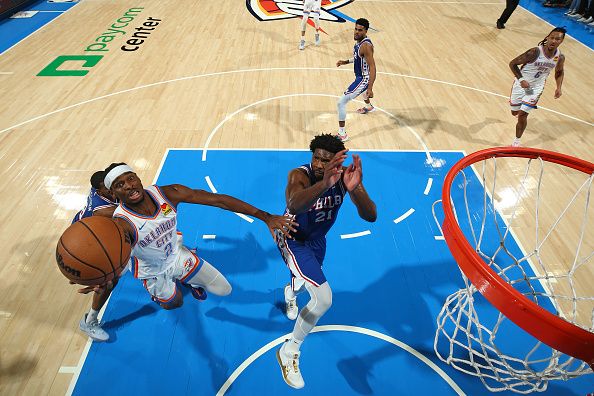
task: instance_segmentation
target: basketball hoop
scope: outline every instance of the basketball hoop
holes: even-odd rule
[[[452,167],[445,178],[442,196],[444,216],[442,233],[461,270],[466,287],[449,296],[437,319],[438,327],[435,339],[435,350],[439,358],[463,372],[479,376],[489,391],[510,390],[520,393],[546,390],[548,380],[567,379],[590,373],[594,363],[594,285],[585,292],[582,281],[587,267],[591,277],[594,264],[594,233],[588,229],[588,222],[594,219],[592,211],[588,212],[594,175],[594,164],[568,155],[538,149],[502,147],[483,150],[466,156]],[[573,189],[567,203],[552,218],[550,227],[543,227],[542,213],[551,209],[543,203],[545,174],[558,172],[562,180],[569,180]],[[519,326],[535,344],[526,348],[526,355],[521,358],[516,350],[511,353],[503,351],[505,328]],[[508,170],[517,171],[520,167],[510,165],[519,161],[525,164],[522,181],[519,188],[501,188],[501,180]],[[499,316],[490,323],[481,323],[480,294],[499,311]],[[518,229],[532,229],[527,254],[509,237]],[[565,240],[559,225],[569,224],[578,234],[577,241],[572,240],[568,249],[556,248]],[[480,188],[471,184],[464,173],[474,165],[479,168],[482,161],[482,183]],[[503,219],[498,207],[512,193],[509,218]],[[445,358],[439,351],[440,340],[444,337],[449,344],[449,354]],[[463,201],[465,208],[456,210],[455,197]],[[551,190],[570,190],[558,185],[558,176]],[[536,175],[532,176],[534,162],[541,165]],[[563,262],[565,270],[549,269]],[[529,202],[525,215],[521,215],[524,201]],[[533,189],[534,200],[524,199]],[[560,251],[575,252],[560,258]],[[461,214],[462,224],[458,220],[458,213],[466,213],[466,219]],[[567,220],[576,211],[582,214]],[[516,184],[517,177],[506,178]],[[468,192],[470,184],[474,190]]]

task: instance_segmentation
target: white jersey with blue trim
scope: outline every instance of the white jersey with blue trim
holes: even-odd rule
[[[132,255],[139,259],[138,266],[135,270],[135,276],[141,279],[153,277],[162,274],[175,263],[180,247],[178,241],[179,236],[177,232],[177,216],[176,209],[156,185],[145,187],[148,197],[145,199],[152,199],[157,207],[156,212],[151,216],[145,216],[135,212],[122,203],[116,208],[113,217],[127,221],[135,232],[132,249]]]
[[[373,44],[369,38],[365,37],[364,39],[354,45],[353,55],[354,61],[354,72],[357,77],[364,77],[369,75],[369,66],[365,58],[360,55],[360,48],[364,43],[368,43],[373,46]]]
[[[559,49],[557,48],[552,58],[548,58],[545,54],[542,45],[537,46],[539,53],[536,59],[532,62],[524,64],[521,69],[523,78],[532,86],[544,85],[547,78],[552,70],[556,68],[561,55]]]

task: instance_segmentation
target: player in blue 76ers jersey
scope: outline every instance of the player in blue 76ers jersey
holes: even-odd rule
[[[291,336],[276,353],[284,379],[289,386],[299,389],[305,385],[299,370],[300,345],[332,303],[332,292],[322,269],[326,248],[326,234],[335,222],[347,192],[355,205],[361,218],[370,222],[375,222],[377,215],[375,203],[371,200],[362,183],[362,169],[361,160],[358,155],[353,155],[353,163],[347,167],[343,167],[347,151],[339,138],[329,134],[322,134],[314,138],[309,145],[313,154],[311,162],[290,171],[286,194],[286,214],[294,216],[298,224],[296,232],[291,232],[292,239],[286,238],[284,234],[277,232],[276,236],[277,244],[283,258],[291,273],[291,283],[285,287],[286,314],[290,320],[297,319]],[[298,313],[295,294],[304,288],[307,290],[311,298],[308,304]]]
[[[356,42],[353,53],[353,58],[337,61],[336,66],[339,67],[346,64],[354,63],[355,80],[347,89],[337,103],[339,126],[338,137],[345,143],[349,138],[345,130],[346,116],[346,104],[357,97],[362,94],[363,99],[366,105],[356,111],[361,114],[366,114],[375,110],[369,99],[374,97],[373,91],[373,87],[376,77],[376,67],[374,57],[374,47],[372,41],[367,37],[367,33],[369,26],[369,20],[360,17],[355,23],[354,38]]]
[[[180,307],[184,301],[178,286],[180,284],[190,288],[194,297],[203,300],[200,289],[221,296],[228,295],[231,291],[231,285],[215,267],[183,245],[181,235],[177,230],[177,205],[182,202],[212,206],[253,216],[265,222],[273,235],[275,230],[288,235],[298,223],[286,216],[274,216],[231,196],[193,189],[179,184],[143,187],[142,182],[129,166],[123,163],[110,165],[106,170],[105,185],[120,199],[120,204],[114,213],[114,218],[132,242],[132,253],[135,258],[132,270],[135,277],[141,280],[154,301],[166,310]]]

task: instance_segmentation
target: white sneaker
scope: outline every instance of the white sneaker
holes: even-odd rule
[[[343,142],[345,142],[349,140],[348,134],[345,132],[346,133],[342,133],[338,132],[337,137]]]
[[[320,40],[320,36],[321,35],[317,34],[315,36],[315,45],[318,46],[319,46],[321,42]]]
[[[290,299],[287,296],[288,290],[289,292],[291,287],[290,285],[286,285],[284,291],[285,300],[286,308],[286,312],[285,310],[286,315],[289,320],[294,320],[297,318],[298,314],[298,308],[296,298]]]
[[[590,16],[592,17],[590,17],[583,21],[584,23],[588,24],[594,21],[594,17]]]
[[[292,354],[286,354],[284,350],[286,345],[289,340],[287,340],[277,351],[277,359],[281,368],[283,378],[288,385],[296,389],[300,389],[304,387],[304,381],[300,372],[299,367],[299,360],[300,352]]]
[[[301,40],[299,46],[299,50],[304,50],[305,46],[305,41],[303,40]]]
[[[521,147],[521,143],[520,139],[516,138],[515,138],[511,145],[511,147]]]
[[[90,323],[86,323],[87,313],[85,313],[79,324],[79,329],[88,335],[92,339],[99,342],[103,342],[108,340],[109,336],[107,332],[102,329],[98,321],[96,320]]]

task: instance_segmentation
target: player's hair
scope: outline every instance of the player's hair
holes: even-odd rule
[[[104,171],[104,175],[106,175],[113,169],[118,166],[123,165],[127,165],[126,163],[122,162],[120,163],[113,163],[108,166]]]
[[[96,189],[99,189],[101,183],[104,183],[105,174],[107,174],[103,171],[98,171],[94,173],[93,174],[90,179],[91,186]]]
[[[340,140],[337,136],[329,134],[321,134],[314,137],[311,142],[309,147],[312,152],[315,152],[316,149],[321,149],[325,150],[334,154],[345,149],[344,143]]]
[[[367,19],[363,18],[360,18],[356,20],[355,24],[358,25],[363,26],[367,31],[369,28],[369,22]]]
[[[538,45],[545,45],[547,41],[547,37],[552,33],[555,32],[561,32],[563,35],[564,38],[567,31],[565,27],[555,27],[541,42],[540,41]]]

